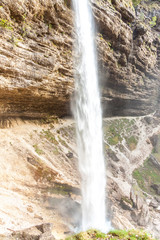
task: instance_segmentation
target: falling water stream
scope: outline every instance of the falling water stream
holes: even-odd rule
[[[75,83],[75,100],[74,113],[77,126],[77,142],[78,148],[79,166],[81,177],[82,205],[82,219],[81,230],[86,230],[91,228],[95,228],[106,232],[106,220],[105,197],[105,188],[106,184],[105,171],[105,167],[102,143],[102,117],[98,84],[98,80],[96,58],[94,39],[94,24],[89,0],[73,0],[73,5],[75,12],[75,20],[76,34],[77,36],[75,49],[77,58],[76,64]]]

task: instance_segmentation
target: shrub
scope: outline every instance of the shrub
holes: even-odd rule
[[[0,19],[0,26],[4,28],[6,28],[10,30],[13,30],[12,23],[10,22],[6,19]]]

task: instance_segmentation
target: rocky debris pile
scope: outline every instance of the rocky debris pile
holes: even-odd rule
[[[45,223],[43,224],[26,229],[22,231],[17,231],[12,234],[10,238],[10,239],[23,240],[55,240],[54,236],[52,235],[52,231],[53,225],[49,223]]]

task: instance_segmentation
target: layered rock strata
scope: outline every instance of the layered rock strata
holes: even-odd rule
[[[0,1],[1,8],[0,9],[0,39],[1,43],[0,52],[0,59],[1,63],[0,72],[0,116],[14,116],[38,118],[52,114],[61,116],[65,115],[69,112],[68,108],[70,99],[70,95],[73,90],[72,57],[71,49],[73,40],[71,36],[72,32],[72,17],[71,12],[62,1],[33,1],[26,1],[28,0],[14,2],[9,0],[7,1]]]
[[[70,100],[74,91],[74,73],[73,55],[74,31],[71,5],[71,1],[67,0],[49,0],[45,1],[33,0],[26,0],[13,2],[9,0],[4,1],[0,0],[0,43],[1,41],[0,53],[0,117],[15,117],[40,118],[46,117],[51,114],[61,116],[70,114]],[[149,113],[156,110],[159,97],[159,77],[158,73],[159,55],[159,40],[158,36],[159,26],[159,1],[154,1],[142,2],[141,7],[133,8],[132,1],[104,1],[92,1],[93,10],[97,26],[97,39],[100,83],[102,90],[102,100],[104,111],[104,115],[140,115]],[[150,23],[156,15],[155,25]]]

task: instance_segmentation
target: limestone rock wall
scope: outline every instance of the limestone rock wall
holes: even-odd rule
[[[0,114],[3,116],[15,116],[39,118],[51,114],[62,116],[67,114],[70,110],[66,109],[70,99],[70,94],[73,90],[72,57],[71,48],[73,40],[72,39],[72,14],[63,1],[51,1],[53,0],[43,1],[36,0],[30,1],[26,0],[20,1],[8,1],[0,1],[0,43],[1,41],[0,50]]]
[[[155,5],[154,1],[148,2],[137,6],[135,10],[133,8],[132,1],[109,1],[104,3],[106,5],[101,5],[98,10],[96,8],[96,17],[100,32],[98,42],[100,65],[100,72],[102,88],[102,96],[105,114],[114,115],[144,115],[154,111],[157,107],[159,92],[159,45],[160,43],[158,35],[159,29],[159,13],[160,5],[157,0]],[[153,28],[151,22],[153,16],[156,16],[156,24]]]
[[[70,0],[21,0],[16,1],[6,0],[0,0],[0,106],[0,113],[1,117],[17,117],[41,118],[46,117],[51,114],[61,116],[70,114],[70,99],[74,91],[74,76],[73,52],[72,52],[74,40],[73,13]],[[158,36],[159,28],[159,13],[160,5],[159,1],[151,1],[143,2],[134,9],[131,1],[126,1],[114,0],[108,1],[100,0],[98,1],[92,0],[92,5],[97,26],[97,38],[100,84],[101,86],[104,115],[138,115],[147,114],[156,110],[160,93],[159,88],[159,77],[158,66],[159,68],[160,41]],[[150,23],[155,15],[156,17],[156,25]]]

